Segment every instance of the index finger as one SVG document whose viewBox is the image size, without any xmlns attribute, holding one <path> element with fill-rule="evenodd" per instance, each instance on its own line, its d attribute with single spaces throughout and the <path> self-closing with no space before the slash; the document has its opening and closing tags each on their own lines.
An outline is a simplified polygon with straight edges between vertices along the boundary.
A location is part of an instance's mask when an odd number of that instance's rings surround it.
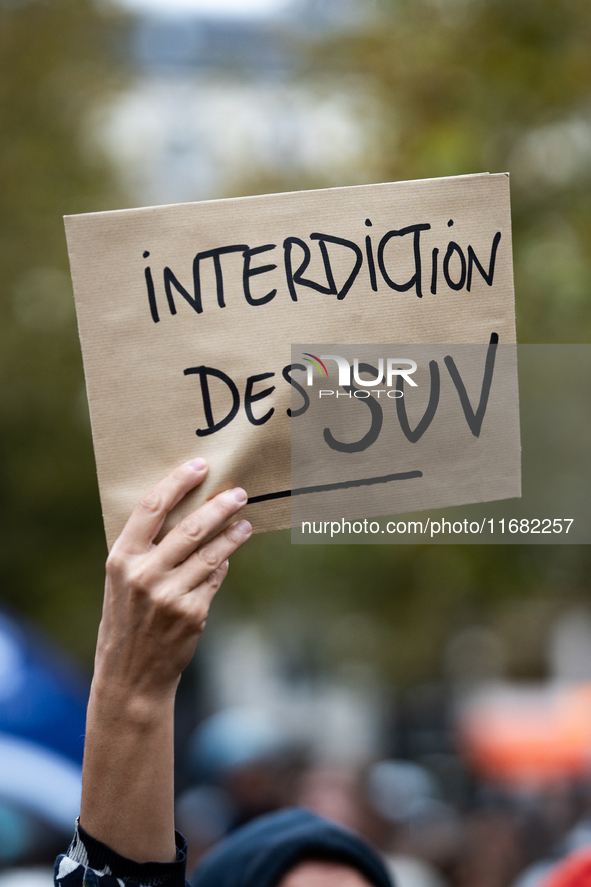
<svg viewBox="0 0 591 887">
<path fill-rule="evenodd" d="M 181 501 L 184 496 L 202 482 L 206 475 L 208 466 L 204 459 L 195 459 L 178 467 L 147 494 L 142 499 L 135 508 L 115 544 L 131 553 L 143 553 L 148 549 L 159 532 L 169 512 Z"/>
</svg>

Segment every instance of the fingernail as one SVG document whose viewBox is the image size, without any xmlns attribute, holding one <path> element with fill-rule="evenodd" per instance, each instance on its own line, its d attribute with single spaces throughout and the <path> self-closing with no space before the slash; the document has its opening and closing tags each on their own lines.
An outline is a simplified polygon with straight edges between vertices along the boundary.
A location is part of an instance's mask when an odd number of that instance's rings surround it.
<svg viewBox="0 0 591 887">
<path fill-rule="evenodd" d="M 244 489 L 240 488 L 236 488 L 231 491 L 231 494 L 237 503 L 244 504 L 247 500 L 247 494 Z"/>
<path fill-rule="evenodd" d="M 236 524 L 236 528 L 246 535 L 250 535 L 252 532 L 252 527 L 249 522 L 245 520 L 241 520 Z"/>
<path fill-rule="evenodd" d="M 207 467 L 207 462 L 202 458 L 198 458 L 193 460 L 188 463 L 192 469 L 197 472 L 201 472 Z"/>
</svg>

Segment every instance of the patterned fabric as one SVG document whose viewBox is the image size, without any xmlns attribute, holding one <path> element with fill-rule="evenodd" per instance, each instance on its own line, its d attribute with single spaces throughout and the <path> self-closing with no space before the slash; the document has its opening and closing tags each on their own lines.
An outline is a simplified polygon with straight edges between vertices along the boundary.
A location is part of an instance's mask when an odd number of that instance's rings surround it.
<svg viewBox="0 0 591 887">
<path fill-rule="evenodd" d="M 118 854 L 86 833 L 77 822 L 74 837 L 66 855 L 58 856 L 54 869 L 54 887 L 186 887 L 185 875 L 186 863 L 186 841 L 180 833 L 176 832 L 177 860 L 171 863 L 137 863 Z"/>
</svg>

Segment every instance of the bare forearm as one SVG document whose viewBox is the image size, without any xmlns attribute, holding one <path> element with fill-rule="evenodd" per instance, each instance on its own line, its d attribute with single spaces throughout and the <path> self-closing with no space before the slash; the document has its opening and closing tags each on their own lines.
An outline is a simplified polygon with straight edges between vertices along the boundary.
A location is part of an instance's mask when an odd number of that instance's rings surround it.
<svg viewBox="0 0 591 887">
<path fill-rule="evenodd" d="M 83 792 L 80 822 L 84 830 L 122 855 L 139 862 L 169 862 L 175 860 L 174 819 L 173 751 L 174 689 L 162 699 L 143 699 L 130 693 L 123 694 L 94 681 L 87 717 L 87 737 L 83 773 Z"/>
<path fill-rule="evenodd" d="M 172 862 L 176 857 L 174 834 L 173 733 L 174 699 L 180 675 L 191 659 L 207 618 L 210 603 L 226 574 L 229 556 L 249 538 L 252 528 L 244 520 L 222 529 L 247 501 L 247 494 L 240 488 L 219 494 L 181 521 L 158 544 L 154 543 L 169 511 L 205 477 L 206 465 L 201 459 L 179 467 L 144 498 L 133 513 L 108 557 L 103 615 L 98 636 L 94 679 L 88 708 L 82 794 L 81 825 L 84 831 L 122 856 L 136 862 Z"/>
</svg>

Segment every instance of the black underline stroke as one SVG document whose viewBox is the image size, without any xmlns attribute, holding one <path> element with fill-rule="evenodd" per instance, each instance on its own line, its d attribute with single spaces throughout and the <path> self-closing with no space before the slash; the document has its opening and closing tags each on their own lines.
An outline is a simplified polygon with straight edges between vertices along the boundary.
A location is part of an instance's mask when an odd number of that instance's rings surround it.
<svg viewBox="0 0 591 887">
<path fill-rule="evenodd" d="M 305 487 L 282 491 L 248 498 L 247 504 L 253 504 L 283 498 L 320 492 L 325 492 L 358 487 L 389 483 L 393 481 L 405 480 L 423 477 L 423 473 L 419 470 L 388 475 L 334 483 L 315 486 Z"/>
</svg>

